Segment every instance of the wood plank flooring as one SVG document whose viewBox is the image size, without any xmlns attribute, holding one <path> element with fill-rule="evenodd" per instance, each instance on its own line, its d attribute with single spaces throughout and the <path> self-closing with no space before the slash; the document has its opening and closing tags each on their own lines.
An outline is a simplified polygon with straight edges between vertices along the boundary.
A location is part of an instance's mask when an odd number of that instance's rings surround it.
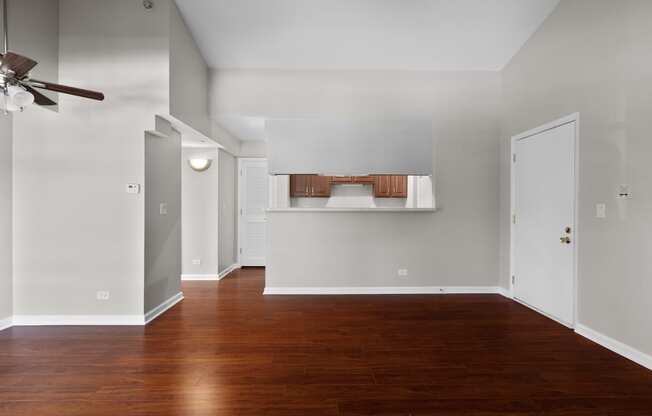
<svg viewBox="0 0 652 416">
<path fill-rule="evenodd" d="M 496 295 L 288 297 L 263 297 L 264 273 L 261 269 L 248 269 L 234 273 L 221 282 L 184 282 L 185 300 L 147 327 L 85 327 L 13 328 L 0 333 L 0 415 L 22 416 L 131 415 L 554 415 L 595 416 L 652 415 L 652 373 L 516 303 Z"/>
</svg>

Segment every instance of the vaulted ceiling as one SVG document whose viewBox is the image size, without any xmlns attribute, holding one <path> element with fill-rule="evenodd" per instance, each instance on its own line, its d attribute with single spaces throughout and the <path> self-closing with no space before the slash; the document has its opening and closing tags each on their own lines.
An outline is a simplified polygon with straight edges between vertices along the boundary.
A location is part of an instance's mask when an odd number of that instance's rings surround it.
<svg viewBox="0 0 652 416">
<path fill-rule="evenodd" d="M 472 70 L 501 70 L 557 5 L 559 0 L 175 0 L 210 66 L 214 68 L 336 69 Z"/>
</svg>

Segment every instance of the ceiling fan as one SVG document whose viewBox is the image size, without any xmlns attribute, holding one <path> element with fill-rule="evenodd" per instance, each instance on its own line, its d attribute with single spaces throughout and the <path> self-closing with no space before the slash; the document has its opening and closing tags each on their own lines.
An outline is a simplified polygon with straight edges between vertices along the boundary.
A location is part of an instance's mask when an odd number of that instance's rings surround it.
<svg viewBox="0 0 652 416">
<path fill-rule="evenodd" d="M 9 51 L 8 34 L 7 0 L 0 0 L 2 3 L 4 36 L 3 51 L 0 55 L 0 111 L 8 112 L 21 111 L 26 107 L 34 103 L 43 106 L 53 106 L 57 103 L 35 89 L 46 90 L 100 101 L 104 101 L 104 95 L 98 92 L 71 87 L 38 80 L 31 78 L 30 71 L 38 64 L 34 60 Z"/>
</svg>

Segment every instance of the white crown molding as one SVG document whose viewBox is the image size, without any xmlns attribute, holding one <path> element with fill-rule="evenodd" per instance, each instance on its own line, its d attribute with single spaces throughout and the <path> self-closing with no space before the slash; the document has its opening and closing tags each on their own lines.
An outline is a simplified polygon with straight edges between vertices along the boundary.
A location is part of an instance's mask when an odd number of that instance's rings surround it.
<svg viewBox="0 0 652 416">
<path fill-rule="evenodd" d="M 575 332 L 580 335 L 616 353 L 648 369 L 652 370 L 652 356 L 651 356 L 612 338 L 603 334 L 584 325 L 578 323 L 575 328 Z"/>
<path fill-rule="evenodd" d="M 264 291 L 264 295 L 371 295 L 394 294 L 497 294 L 501 294 L 498 287 L 436 287 L 427 286 L 423 287 L 266 287 Z"/>
<path fill-rule="evenodd" d="M 184 299 L 183 293 L 179 292 L 145 314 L 144 321 L 145 325 L 149 323 L 168 310 Z"/>
</svg>

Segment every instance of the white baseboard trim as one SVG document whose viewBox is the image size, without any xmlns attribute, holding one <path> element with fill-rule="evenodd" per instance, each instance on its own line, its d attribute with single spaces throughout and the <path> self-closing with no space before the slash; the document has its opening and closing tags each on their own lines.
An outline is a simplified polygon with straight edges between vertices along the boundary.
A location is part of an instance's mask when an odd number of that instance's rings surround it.
<svg viewBox="0 0 652 416">
<path fill-rule="evenodd" d="M 0 331 L 7 329 L 13 326 L 13 319 L 12 317 L 8 317 L 6 318 L 0 319 Z"/>
<path fill-rule="evenodd" d="M 144 315 L 15 315 L 13 318 L 13 326 L 107 326 L 144 325 Z"/>
<path fill-rule="evenodd" d="M 223 279 L 225 277 L 235 270 L 239 269 L 243 266 L 239 265 L 241 264 L 235 263 L 223 271 L 219 273 L 219 280 Z"/>
<path fill-rule="evenodd" d="M 403 295 L 424 294 L 499 294 L 499 288 L 495 287 L 266 287 L 264 290 L 264 295 L 374 295 L 397 294 Z"/>
<path fill-rule="evenodd" d="M 166 311 L 171 308 L 184 299 L 183 293 L 179 292 L 145 314 L 144 320 L 146 325 L 155 319 Z"/>
<path fill-rule="evenodd" d="M 511 296 L 510 290 L 502 287 L 497 287 L 497 294 L 499 294 L 509 299 L 513 299 L 512 294 Z"/>
<path fill-rule="evenodd" d="M 215 281 L 220 280 L 219 275 L 211 274 L 185 274 L 181 275 L 181 280 L 184 281 Z"/>
<path fill-rule="evenodd" d="M 575 332 L 580 335 L 616 353 L 648 369 L 652 370 L 652 356 L 646 354 L 638 350 L 612 338 L 607 336 L 584 325 L 578 323 L 575 328 Z"/>
</svg>

